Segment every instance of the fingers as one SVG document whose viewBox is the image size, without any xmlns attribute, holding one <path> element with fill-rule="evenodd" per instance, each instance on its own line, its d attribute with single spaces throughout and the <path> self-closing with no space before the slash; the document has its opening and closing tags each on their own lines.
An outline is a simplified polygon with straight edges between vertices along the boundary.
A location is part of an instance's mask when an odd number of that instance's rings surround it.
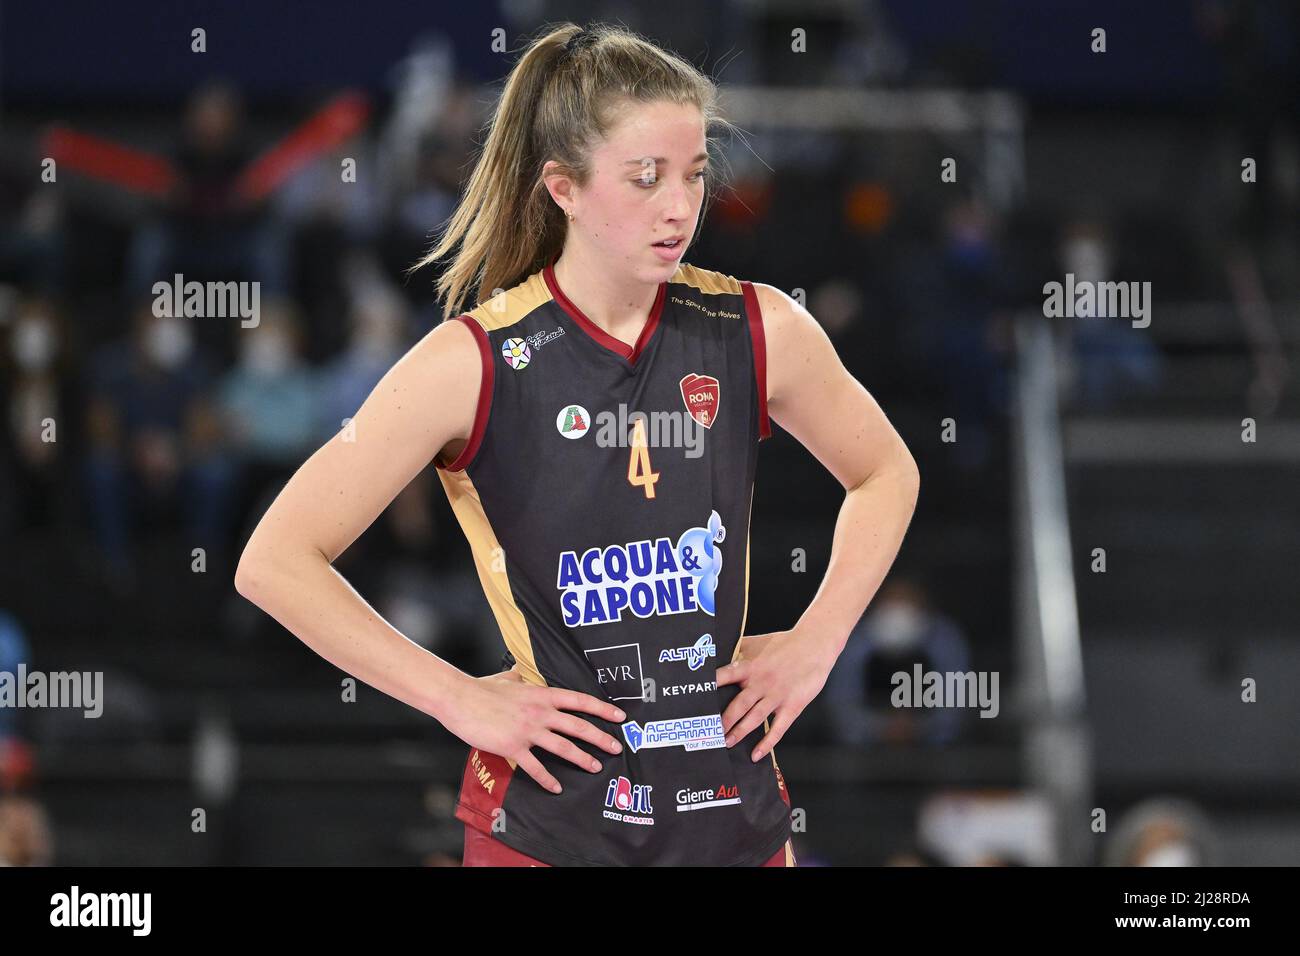
<svg viewBox="0 0 1300 956">
<path fill-rule="evenodd" d="M 718 687 L 743 682 L 748 675 L 749 663 L 737 661 L 718 668 L 716 672 L 716 682 Z"/>
<path fill-rule="evenodd" d="M 765 698 L 755 704 L 727 734 L 726 741 L 728 747 L 734 746 L 738 741 L 742 740 L 765 720 L 772 711 L 774 705 Z"/>
<path fill-rule="evenodd" d="M 794 720 L 787 716 L 788 711 L 778 708 L 773 717 L 773 721 L 768 731 L 756 747 L 751 756 L 752 761 L 759 761 L 768 754 L 781 739 Z"/>
<path fill-rule="evenodd" d="M 724 710 L 722 720 L 724 732 L 729 732 L 734 724 L 760 699 L 760 695 L 754 690 L 747 688 L 741 691 Z"/>
<path fill-rule="evenodd" d="M 581 739 L 612 753 L 620 753 L 623 746 L 617 739 L 601 730 L 589 721 L 557 710 L 554 722 L 549 724 L 551 729 L 569 736 Z"/>
<path fill-rule="evenodd" d="M 601 763 L 593 757 L 580 749 L 571 741 L 554 733 L 546 732 L 534 739 L 535 745 L 539 746 L 585 770 L 592 773 L 598 773 L 602 768 Z"/>
<path fill-rule="evenodd" d="M 622 710 L 611 703 L 580 692 L 556 688 L 551 690 L 551 703 L 557 710 L 578 711 L 592 714 L 613 722 L 620 722 L 626 719 L 626 715 Z"/>
<path fill-rule="evenodd" d="M 598 773 L 603 769 L 600 761 L 583 751 L 568 739 L 548 731 L 530 741 L 530 746 L 538 746 L 558 756 L 591 773 Z M 605 747 L 615 753 L 621 750 L 622 745 L 587 722 L 568 714 L 558 714 L 556 728 L 603 747 L 606 740 L 612 747 Z M 516 758 L 516 765 L 546 789 L 559 794 L 562 789 L 557 779 L 549 773 L 529 749 L 524 748 Z"/>
<path fill-rule="evenodd" d="M 560 793 L 562 789 L 557 779 L 547 771 L 541 763 L 529 750 L 525 749 L 515 758 L 517 767 L 521 768 L 533 779 L 545 789 L 554 793 Z"/>
</svg>

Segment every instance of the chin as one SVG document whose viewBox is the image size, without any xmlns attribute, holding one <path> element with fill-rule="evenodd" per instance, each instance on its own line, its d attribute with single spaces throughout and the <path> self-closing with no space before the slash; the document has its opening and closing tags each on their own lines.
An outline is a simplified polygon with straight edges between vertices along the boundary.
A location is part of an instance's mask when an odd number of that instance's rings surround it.
<svg viewBox="0 0 1300 956">
<path fill-rule="evenodd" d="M 652 261 L 634 270 L 633 275 L 636 281 L 649 285 L 657 285 L 670 279 L 675 273 L 684 260 L 684 256 L 673 262 L 662 262 Z"/>
<path fill-rule="evenodd" d="M 669 262 L 657 263 L 652 269 L 652 273 L 651 278 L 653 282 L 665 281 L 676 273 L 677 269 L 683 263 L 685 256 L 673 262 Z"/>
</svg>

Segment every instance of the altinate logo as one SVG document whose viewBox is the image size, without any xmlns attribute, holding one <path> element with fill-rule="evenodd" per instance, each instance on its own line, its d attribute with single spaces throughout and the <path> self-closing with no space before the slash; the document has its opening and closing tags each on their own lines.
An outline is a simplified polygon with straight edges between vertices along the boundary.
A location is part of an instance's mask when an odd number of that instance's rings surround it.
<svg viewBox="0 0 1300 956">
<path fill-rule="evenodd" d="M 716 417 L 719 402 L 720 390 L 719 381 L 714 377 L 691 372 L 680 380 L 681 393 L 687 410 L 694 419 L 706 428 L 710 428 Z"/>
</svg>

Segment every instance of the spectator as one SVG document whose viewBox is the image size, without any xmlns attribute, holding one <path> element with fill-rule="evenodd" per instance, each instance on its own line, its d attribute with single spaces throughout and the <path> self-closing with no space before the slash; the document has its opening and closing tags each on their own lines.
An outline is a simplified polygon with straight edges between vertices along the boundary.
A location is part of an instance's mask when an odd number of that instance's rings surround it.
<svg viewBox="0 0 1300 956">
<path fill-rule="evenodd" d="M 30 649 L 19 621 L 10 613 L 0 609 L 0 672 L 16 675 L 20 664 L 30 664 Z M 18 708 L 0 706 L 0 743 L 20 738 L 19 715 L 26 712 Z"/>
<path fill-rule="evenodd" d="M 900 671 L 910 674 L 915 663 L 921 663 L 923 671 L 966 672 L 970 667 L 968 643 L 958 627 L 948 618 L 932 610 L 921 586 L 905 578 L 886 580 L 866 614 L 853 630 L 825 685 L 825 702 L 832 731 L 838 743 L 859 746 L 880 742 L 901 743 L 919 739 L 932 744 L 950 743 L 957 735 L 962 719 L 962 711 L 948 707 L 919 711 L 891 707 L 892 676 Z"/>
<path fill-rule="evenodd" d="M 38 184 L 33 188 L 29 179 L 0 173 L 0 280 L 15 281 L 46 294 L 53 294 L 61 288 L 66 278 L 67 241 L 66 216 L 63 201 L 57 192 Z"/>
<path fill-rule="evenodd" d="M 1160 354 L 1144 330 L 1134 329 L 1127 317 L 1097 315 L 1067 318 L 1064 336 L 1070 345 L 1064 378 L 1065 388 L 1073 391 L 1080 406 L 1090 410 L 1102 410 L 1113 404 L 1128 387 L 1149 391 L 1158 386 L 1162 373 Z M 1073 274 L 1075 283 L 1088 282 L 1098 284 L 1113 281 L 1113 242 L 1108 228 L 1099 221 L 1084 217 L 1070 221 L 1063 231 L 1059 251 L 1062 282 L 1067 274 Z"/>
<path fill-rule="evenodd" d="M 181 176 L 161 216 L 138 230 L 130 251 L 128 295 L 145 296 L 157 281 L 169 281 L 175 271 L 197 277 L 204 273 L 226 280 L 246 274 L 261 282 L 267 296 L 287 294 L 288 268 L 285 259 L 286 245 L 277 221 L 267 214 L 266 205 L 251 206 L 239 195 L 239 182 L 254 155 L 245 140 L 241 102 L 234 88 L 214 83 L 199 90 L 190 101 L 185 114 L 181 141 L 173 158 Z"/>
<path fill-rule="evenodd" d="M 53 858 L 53 843 L 47 814 L 43 806 L 29 797 L 3 794 L 0 798 L 0 866 L 50 866 Z"/>
<path fill-rule="evenodd" d="M 322 438 L 327 438 L 343 427 L 343 421 L 353 416 L 381 378 L 409 345 L 407 331 L 408 316 L 405 301 L 385 285 L 369 278 L 356 281 L 351 319 L 351 332 L 348 347 L 323 368 L 321 378 L 320 405 L 323 418 Z"/>
<path fill-rule="evenodd" d="M 903 264 L 903 291 L 910 310 L 918 315 L 914 327 L 903 331 L 901 343 L 930 371 L 947 414 L 959 418 L 960 438 L 952 448 L 955 464 L 968 471 L 980 471 L 991 462 L 996 431 L 1009 406 L 1008 338 L 1005 309 L 1009 301 L 1007 269 L 1000 242 L 1001 219 L 979 198 L 969 197 L 952 202 L 943 211 L 937 245 L 920 249 Z"/>
<path fill-rule="evenodd" d="M 0 497 L 0 531 L 53 526 L 64 497 L 61 493 L 66 473 L 71 466 L 67 450 L 75 446 L 71 438 L 76 379 L 68 355 L 64 323 L 52 300 L 34 296 L 19 305 L 0 356 L 0 392 L 8 411 L 0 429 L 0 476 L 11 493 Z"/>
<path fill-rule="evenodd" d="M 87 424 L 90 444 L 85 471 L 93 528 L 107 565 L 110 586 L 127 593 L 133 588 L 135 571 L 130 532 L 140 518 L 155 519 L 181 498 L 187 533 L 195 545 L 218 551 L 225 545 L 226 512 L 234 469 L 220 444 L 218 420 L 206 393 L 212 378 L 211 360 L 194 348 L 189 319 L 154 315 L 146 304 L 135 313 L 131 340 L 107 345 L 93 357 Z"/>
<path fill-rule="evenodd" d="M 311 451 L 319 433 L 315 372 L 302 357 L 302 329 L 290 304 L 281 301 L 264 306 L 258 326 L 239 330 L 239 362 L 222 377 L 215 392 L 234 464 L 239 471 L 241 488 L 239 515 L 262 488 L 286 478 Z"/>
<path fill-rule="evenodd" d="M 1119 820 L 1105 850 L 1104 863 L 1108 866 L 1217 866 L 1217 844 L 1210 821 L 1198 807 L 1188 801 L 1174 798 L 1153 798 L 1132 808 Z"/>
</svg>

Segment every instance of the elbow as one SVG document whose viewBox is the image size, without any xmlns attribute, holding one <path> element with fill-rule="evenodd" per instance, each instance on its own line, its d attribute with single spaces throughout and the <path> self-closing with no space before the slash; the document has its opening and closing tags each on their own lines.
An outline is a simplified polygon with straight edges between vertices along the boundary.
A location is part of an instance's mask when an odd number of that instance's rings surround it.
<svg viewBox="0 0 1300 956">
<path fill-rule="evenodd" d="M 906 447 L 899 442 L 896 453 L 889 457 L 855 485 L 846 487 L 846 492 L 851 493 L 865 487 L 870 483 L 896 490 L 899 498 L 904 504 L 909 514 L 914 513 L 919 496 L 920 474 L 915 460 Z"/>
<path fill-rule="evenodd" d="M 234 575 L 234 585 L 236 590 L 240 595 L 254 603 L 258 603 L 258 596 L 262 591 L 262 586 L 265 576 L 265 561 L 250 548 L 246 547 L 242 553 Z"/>
<path fill-rule="evenodd" d="M 901 476 L 900 480 L 907 500 L 911 509 L 914 513 L 919 498 L 920 476 L 919 469 L 913 456 L 904 448 L 900 470 Z"/>
<path fill-rule="evenodd" d="M 308 549 L 301 557 L 296 553 L 286 555 L 278 546 L 273 549 L 268 545 L 254 546 L 250 541 L 242 551 L 234 576 L 234 585 L 237 592 L 248 600 L 269 612 L 267 603 L 279 589 L 289 586 L 288 582 L 298 580 L 305 567 L 317 560 L 328 567 L 330 563 L 318 548 Z"/>
</svg>

